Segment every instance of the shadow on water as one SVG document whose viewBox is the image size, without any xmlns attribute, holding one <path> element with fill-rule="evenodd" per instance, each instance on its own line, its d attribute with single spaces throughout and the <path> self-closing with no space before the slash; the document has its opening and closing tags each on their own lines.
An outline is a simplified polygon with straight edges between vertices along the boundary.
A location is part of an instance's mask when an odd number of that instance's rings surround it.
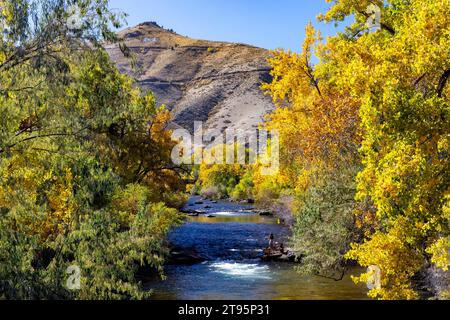
<svg viewBox="0 0 450 320">
<path fill-rule="evenodd" d="M 260 260 L 263 248 L 267 246 L 267 236 L 271 233 L 275 234 L 277 242 L 285 242 L 290 234 L 287 227 L 277 224 L 277 219 L 270 217 L 263 217 L 251 212 L 239 212 L 250 208 L 248 206 L 226 202 L 213 203 L 193 197 L 187 205 L 190 209 L 207 211 L 213 218 L 203 216 L 191 218 L 182 226 L 174 230 L 169 237 L 169 241 L 177 247 L 192 248 L 206 258 L 206 262 L 192 265 L 167 265 L 165 270 L 167 277 L 166 281 L 147 283 L 146 287 L 154 291 L 153 299 L 236 300 L 316 299 L 367 299 L 365 287 L 355 285 L 348 276 L 339 282 L 319 277 L 304 277 L 295 272 L 293 263 L 265 263 Z"/>
</svg>

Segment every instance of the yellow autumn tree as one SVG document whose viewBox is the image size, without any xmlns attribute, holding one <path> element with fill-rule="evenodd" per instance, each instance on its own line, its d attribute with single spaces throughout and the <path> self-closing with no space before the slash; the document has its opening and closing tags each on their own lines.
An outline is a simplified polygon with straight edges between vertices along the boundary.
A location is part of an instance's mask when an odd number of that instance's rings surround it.
<svg viewBox="0 0 450 320">
<path fill-rule="evenodd" d="M 341 253 L 347 251 L 346 258 L 365 266 L 377 265 L 381 271 L 381 286 L 370 291 L 370 297 L 385 299 L 413 299 L 421 297 L 415 286 L 415 280 L 426 273 L 429 263 L 447 271 L 449 262 L 449 233 L 448 200 L 450 180 L 449 145 L 450 132 L 449 121 L 450 33 L 449 2 L 431 0 L 393 1 L 329 1 L 332 5 L 329 11 L 320 16 L 319 20 L 340 22 L 352 15 L 355 21 L 344 32 L 320 42 L 321 38 L 311 25 L 307 25 L 304 45 L 300 54 L 276 50 L 271 60 L 273 81 L 262 88 L 273 97 L 278 107 L 268 118 L 266 126 L 280 131 L 282 161 L 280 173 L 276 177 L 262 178 L 257 176 L 255 187 L 273 184 L 284 185 L 296 198 L 296 224 L 292 241 L 303 255 L 306 272 L 315 273 L 345 265 Z M 319 239 L 331 239 L 333 234 L 345 246 L 327 248 Z M 354 281 L 367 281 L 371 274 L 365 274 Z M 310 62 L 313 52 L 320 62 L 315 65 Z M 310 237 L 315 229 L 320 237 Z"/>
<path fill-rule="evenodd" d="M 296 221 L 292 240 L 294 249 L 303 257 L 300 269 L 303 273 L 324 275 L 340 279 L 347 265 L 341 253 L 349 248 L 352 237 L 353 220 L 352 213 L 355 208 L 354 195 L 356 191 L 354 181 L 360 165 L 358 150 L 361 139 L 359 127 L 360 122 L 359 113 L 360 99 L 341 89 L 334 77 L 337 72 L 336 64 L 329 58 L 327 49 L 321 42 L 321 35 L 313 28 L 312 24 L 307 24 L 305 32 L 305 39 L 300 53 L 287 52 L 282 50 L 275 51 L 269 62 L 272 67 L 273 81 L 261 87 L 272 97 L 277 109 L 267 117 L 264 127 L 269 130 L 277 130 L 280 134 L 280 169 L 278 175 L 266 177 L 255 175 L 255 188 L 258 193 L 271 188 L 278 191 L 272 193 L 284 204 L 286 195 L 294 199 L 293 211 Z M 319 58 L 320 63 L 315 65 L 311 62 L 313 53 Z"/>
<path fill-rule="evenodd" d="M 373 207 L 377 217 L 372 221 L 373 233 L 361 244 L 355 244 L 346 257 L 357 260 L 362 266 L 377 265 L 381 270 L 381 287 L 370 291 L 370 296 L 383 299 L 411 299 L 420 297 L 420 293 L 416 290 L 413 279 L 426 269 L 428 263 L 434 261 L 442 267 L 445 248 L 448 244 L 449 223 L 444 213 L 449 189 L 449 89 L 447 83 L 450 72 L 450 21 L 448 13 L 450 5 L 449 1 L 415 0 L 406 2 L 394 0 L 376 3 L 381 13 L 380 30 L 367 29 L 367 15 L 364 8 L 369 2 L 336 1 L 329 12 L 321 17 L 326 21 L 341 20 L 348 15 L 355 14 L 357 19 L 346 34 L 329 39 L 325 47 L 328 58 L 336 67 L 334 80 L 343 91 L 360 99 L 363 136 L 361 152 L 364 167 L 358 176 L 358 200 Z M 358 279 L 365 281 L 367 274 Z"/>
</svg>

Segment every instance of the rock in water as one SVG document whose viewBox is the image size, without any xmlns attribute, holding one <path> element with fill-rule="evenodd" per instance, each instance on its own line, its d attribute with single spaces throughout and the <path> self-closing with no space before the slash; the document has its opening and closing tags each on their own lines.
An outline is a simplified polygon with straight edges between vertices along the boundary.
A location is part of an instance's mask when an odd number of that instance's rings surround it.
<svg viewBox="0 0 450 320">
<path fill-rule="evenodd" d="M 188 265 L 200 263 L 206 260 L 200 255 L 198 253 L 195 249 L 183 248 L 173 248 L 170 253 L 169 260 L 169 264 L 186 264 Z"/>
</svg>

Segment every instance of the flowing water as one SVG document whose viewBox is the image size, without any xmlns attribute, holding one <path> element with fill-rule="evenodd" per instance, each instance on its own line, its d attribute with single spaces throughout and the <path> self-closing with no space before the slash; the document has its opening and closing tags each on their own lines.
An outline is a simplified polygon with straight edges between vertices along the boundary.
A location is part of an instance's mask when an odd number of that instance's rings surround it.
<svg viewBox="0 0 450 320">
<path fill-rule="evenodd" d="M 287 240 L 289 233 L 288 227 L 278 224 L 277 218 L 260 216 L 254 213 L 241 211 L 250 207 L 248 206 L 226 202 L 213 203 L 205 200 L 203 204 L 194 205 L 201 199 L 193 196 L 187 205 L 190 209 L 202 210 L 215 217 L 200 216 L 191 218 L 182 226 L 174 230 L 170 235 L 169 239 L 172 244 L 178 247 L 193 249 L 206 258 L 205 262 L 192 265 L 167 265 L 165 271 L 168 280 L 146 284 L 154 291 L 153 299 L 214 300 L 267 300 L 292 299 L 296 300 L 309 299 L 367 299 L 367 289 L 361 285 L 355 285 L 348 274 L 341 282 L 319 277 L 308 277 L 297 274 L 292 263 L 269 263 L 261 261 L 262 251 L 268 244 L 267 236 L 272 232 L 278 241 L 282 242 Z M 353 270 L 353 274 L 359 274 L 362 270 Z M 212 207 L 205 210 L 205 206 Z"/>
</svg>

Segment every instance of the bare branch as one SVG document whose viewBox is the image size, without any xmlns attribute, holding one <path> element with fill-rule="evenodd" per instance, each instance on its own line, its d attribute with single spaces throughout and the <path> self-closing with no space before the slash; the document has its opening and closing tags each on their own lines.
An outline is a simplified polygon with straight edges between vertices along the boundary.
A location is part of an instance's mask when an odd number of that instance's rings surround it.
<svg viewBox="0 0 450 320">
<path fill-rule="evenodd" d="M 437 94 L 439 98 L 441 98 L 446 85 L 447 81 L 450 76 L 450 68 L 446 70 L 440 78 L 439 81 L 437 90 Z"/>
</svg>

